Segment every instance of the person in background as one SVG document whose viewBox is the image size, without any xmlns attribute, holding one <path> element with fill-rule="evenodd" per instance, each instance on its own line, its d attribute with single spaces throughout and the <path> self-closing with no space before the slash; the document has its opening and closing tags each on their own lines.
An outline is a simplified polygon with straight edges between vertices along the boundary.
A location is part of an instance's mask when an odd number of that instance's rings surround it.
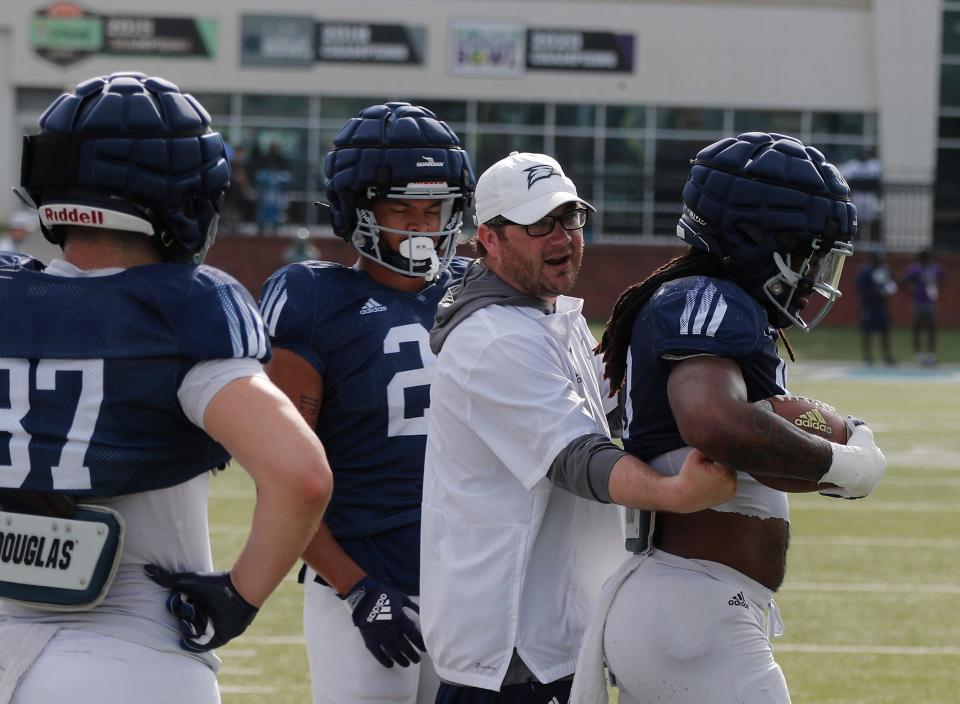
<svg viewBox="0 0 960 704">
<path fill-rule="evenodd" d="M 872 365 L 874 361 L 872 342 L 874 335 L 878 338 L 882 358 L 888 366 L 896 363 L 891 350 L 889 305 L 888 300 L 897 290 L 897 286 L 881 250 L 874 250 L 870 253 L 868 262 L 862 265 L 856 275 L 856 287 L 859 298 L 859 315 L 862 357 L 865 364 Z"/>
<path fill-rule="evenodd" d="M 930 251 L 926 249 L 918 252 L 915 261 L 904 270 L 900 276 L 901 285 L 911 288 L 912 312 L 912 346 L 916 361 L 927 366 L 936 364 L 937 354 L 938 303 L 944 280 L 943 269 L 932 260 Z"/>
</svg>

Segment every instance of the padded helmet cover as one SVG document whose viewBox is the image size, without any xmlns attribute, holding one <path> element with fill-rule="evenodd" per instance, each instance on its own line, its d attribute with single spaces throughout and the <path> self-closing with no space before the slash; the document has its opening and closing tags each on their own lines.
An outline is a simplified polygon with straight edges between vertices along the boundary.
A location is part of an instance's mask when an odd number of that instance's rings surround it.
<svg viewBox="0 0 960 704">
<path fill-rule="evenodd" d="M 225 146 L 220 134 L 211 130 L 209 113 L 191 96 L 165 80 L 128 71 L 90 79 L 56 99 L 39 119 L 40 135 L 25 137 L 21 169 L 22 189 L 40 210 L 43 223 L 44 204 L 105 210 L 114 223 L 133 223 L 130 227 L 116 226 L 159 236 L 166 258 L 177 261 L 200 261 L 216 236 L 221 198 L 229 186 L 231 174 Z M 43 228 L 46 239 L 62 245 L 62 236 L 47 218 Z"/>
<path fill-rule="evenodd" d="M 677 235 L 691 245 L 715 254 L 724 264 L 729 276 L 766 305 L 771 294 L 763 288 L 782 271 L 774 255 L 784 260 L 792 253 L 795 270 L 798 262 L 797 249 L 818 247 L 826 253 L 836 245 L 852 252 L 850 244 L 857 231 L 856 207 L 850 202 L 850 189 L 837 168 L 826 160 L 822 153 L 792 137 L 774 133 L 744 133 L 735 138 L 723 139 L 701 150 L 692 162 L 692 168 L 682 194 L 683 212 L 677 230 Z M 781 320 L 780 324 L 798 324 L 793 320 Z"/>
</svg>

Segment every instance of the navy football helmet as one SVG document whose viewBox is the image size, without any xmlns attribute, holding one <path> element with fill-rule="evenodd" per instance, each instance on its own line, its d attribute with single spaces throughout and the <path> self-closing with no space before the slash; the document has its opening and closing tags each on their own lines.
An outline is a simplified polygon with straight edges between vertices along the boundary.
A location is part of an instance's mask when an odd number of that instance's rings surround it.
<svg viewBox="0 0 960 704">
<path fill-rule="evenodd" d="M 782 134 L 748 133 L 716 142 L 697 153 L 682 196 L 683 212 L 677 227 L 677 236 L 693 246 L 717 255 L 729 276 L 764 305 L 774 326 L 782 328 L 794 326 L 807 332 L 820 322 L 841 295 L 838 286 L 844 260 L 853 253 L 852 240 L 857 231 L 856 207 L 850 202 L 850 190 L 841 173 L 816 149 L 802 144 L 799 140 Z M 808 323 L 800 315 L 813 291 L 827 300 Z"/>
<path fill-rule="evenodd" d="M 352 244 L 359 254 L 401 274 L 433 280 L 445 270 L 455 253 L 464 213 L 472 198 L 475 180 L 468 155 L 461 147 L 457 135 L 428 109 L 402 102 L 367 107 L 345 125 L 333 140 L 334 147 L 325 158 L 326 194 L 334 233 Z M 437 200 L 441 202 L 440 230 L 427 232 L 388 228 L 378 224 L 371 209 L 373 201 L 381 198 L 396 199 Z M 396 252 L 381 242 L 383 232 L 397 233 L 403 237 Z"/>
<path fill-rule="evenodd" d="M 231 174 L 225 146 L 220 134 L 211 130 L 209 114 L 192 96 L 181 92 L 174 84 L 133 71 L 89 79 L 55 100 L 39 119 L 40 134 L 24 137 L 21 167 L 21 186 L 14 191 L 28 206 L 38 209 L 44 237 L 62 247 L 64 224 L 130 231 L 157 237 L 166 260 L 199 263 L 215 239 L 221 201 L 229 185 Z"/>
</svg>

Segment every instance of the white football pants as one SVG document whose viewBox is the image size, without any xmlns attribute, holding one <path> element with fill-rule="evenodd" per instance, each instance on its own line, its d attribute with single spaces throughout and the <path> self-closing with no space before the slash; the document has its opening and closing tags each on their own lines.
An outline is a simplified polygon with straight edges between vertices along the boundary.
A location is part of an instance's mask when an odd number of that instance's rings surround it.
<svg viewBox="0 0 960 704">
<path fill-rule="evenodd" d="M 85 630 L 64 628 L 56 633 L 26 672 L 13 695 L 12 704 L 50 704 L 57 701 L 77 704 L 220 704 L 220 698 L 215 674 L 209 666 L 189 655 L 160 651 L 131 642 Z"/>
<path fill-rule="evenodd" d="M 607 665 L 616 678 L 621 704 L 705 704 L 791 704 L 783 673 L 773 656 L 768 637 L 768 618 L 782 628 L 775 608 L 771 608 L 772 592 L 734 569 L 712 561 L 691 560 L 654 550 L 622 584 L 612 603 L 604 631 L 604 652 Z"/>
<path fill-rule="evenodd" d="M 331 588 L 314 581 L 315 572 L 308 567 L 305 578 L 303 619 L 304 633 L 312 683 L 313 704 L 433 704 L 439 684 L 439 680 L 426 653 L 421 653 L 422 660 L 405 668 L 397 665 L 387 669 L 378 662 L 366 647 L 346 605 Z M 419 618 L 408 610 L 407 614 L 412 616 L 419 626 Z M 418 597 L 411 597 L 412 601 L 419 603 Z"/>
</svg>

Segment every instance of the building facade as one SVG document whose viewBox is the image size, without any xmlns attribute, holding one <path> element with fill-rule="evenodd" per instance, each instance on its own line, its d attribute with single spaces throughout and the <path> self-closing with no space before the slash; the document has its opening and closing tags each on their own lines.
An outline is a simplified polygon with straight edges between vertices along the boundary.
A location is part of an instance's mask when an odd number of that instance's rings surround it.
<svg viewBox="0 0 960 704">
<path fill-rule="evenodd" d="M 865 237 L 893 250 L 960 249 L 960 213 L 947 185 L 960 182 L 960 3 L 937 0 L 544 0 L 469 2 L 465 0 L 330 1 L 278 0 L 268 11 L 245 11 L 229 0 L 210 0 L 199 8 L 186 0 L 168 0 L 160 6 L 140 0 L 86 0 L 82 3 L 9 3 L 0 16 L 0 136 L 12 145 L 34 128 L 41 110 L 63 89 L 93 75 L 131 69 L 164 76 L 200 98 L 230 143 L 241 178 L 226 231 L 284 231 L 306 226 L 323 234 L 325 218 L 311 204 L 322 197 L 322 159 L 336 130 L 361 107 L 386 100 L 406 100 L 432 108 L 460 134 L 479 171 L 514 149 L 554 154 L 599 211 L 587 234 L 596 242 L 660 244 L 671 241 L 688 160 L 702 147 L 721 137 L 745 131 L 784 132 L 814 143 L 845 170 L 860 194 Z M 0 152 L 0 188 L 8 191 L 18 178 L 19 149 Z M 0 222 L 7 220 L 15 202 L 0 198 Z"/>
</svg>

